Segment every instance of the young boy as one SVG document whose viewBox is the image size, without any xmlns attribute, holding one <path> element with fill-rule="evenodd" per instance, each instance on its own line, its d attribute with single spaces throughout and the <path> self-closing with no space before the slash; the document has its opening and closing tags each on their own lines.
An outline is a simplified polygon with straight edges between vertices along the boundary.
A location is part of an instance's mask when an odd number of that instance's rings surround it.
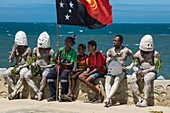
<svg viewBox="0 0 170 113">
<path fill-rule="evenodd" d="M 106 59 L 104 55 L 100 52 L 99 53 L 96 49 L 97 47 L 97 43 L 93 40 L 92 40 L 88 42 L 88 51 L 90 52 L 88 62 L 88 66 L 85 72 L 80 75 L 79 76 L 78 78 L 83 82 L 97 94 L 99 98 L 98 97 L 98 102 L 102 102 L 104 98 L 104 97 L 101 92 L 99 87 L 96 87 L 94 83 L 93 85 L 93 81 L 100 77 L 104 77 L 104 76 L 106 73 L 106 66 L 105 68 Z"/>
<path fill-rule="evenodd" d="M 61 90 L 61 96 L 68 93 L 68 75 L 71 71 L 73 69 L 74 61 L 75 63 L 77 59 L 77 55 L 75 50 L 71 48 L 75 43 L 75 38 L 69 37 L 68 36 L 65 40 L 64 45 L 64 47 L 59 48 L 57 55 L 57 59 L 56 60 L 58 61 L 56 61 L 58 65 L 50 71 L 48 75 L 47 76 L 47 83 L 48 83 L 51 95 L 47 100 L 48 102 L 52 101 L 56 101 L 56 85 L 54 81 L 54 80 L 57 79 L 58 70 L 60 73 L 60 80 L 62 89 Z M 62 98 L 61 99 L 62 101 Z"/>
<path fill-rule="evenodd" d="M 76 99 L 76 95 L 73 93 L 75 93 L 76 81 L 79 75 L 84 72 L 87 68 L 88 60 L 88 55 L 84 53 L 86 49 L 86 45 L 84 44 L 79 44 L 78 47 L 77 63 L 77 67 L 74 69 L 73 69 L 71 73 L 70 72 L 68 78 L 69 82 L 69 88 L 68 93 L 69 94 L 65 95 L 65 100 L 72 101 L 74 101 Z"/>
</svg>

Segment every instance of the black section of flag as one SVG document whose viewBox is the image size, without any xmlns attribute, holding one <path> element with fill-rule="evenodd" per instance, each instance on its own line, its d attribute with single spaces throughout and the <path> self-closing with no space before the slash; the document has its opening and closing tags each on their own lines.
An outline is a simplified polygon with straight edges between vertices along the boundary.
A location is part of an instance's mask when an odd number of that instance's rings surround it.
<svg viewBox="0 0 170 113">
<path fill-rule="evenodd" d="M 76 0 L 56 0 L 57 12 L 57 18 L 58 24 L 74 25 L 87 27 L 91 29 L 100 28 L 106 26 L 102 24 L 102 23 L 90 16 L 86 10 L 85 6 L 80 3 Z"/>
</svg>

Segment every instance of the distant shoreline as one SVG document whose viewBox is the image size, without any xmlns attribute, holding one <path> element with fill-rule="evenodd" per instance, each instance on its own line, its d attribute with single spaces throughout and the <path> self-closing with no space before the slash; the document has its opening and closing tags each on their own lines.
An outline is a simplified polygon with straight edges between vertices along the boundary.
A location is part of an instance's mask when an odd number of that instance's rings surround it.
<svg viewBox="0 0 170 113">
<path fill-rule="evenodd" d="M 165 25 L 169 24 L 170 24 L 170 23 L 166 23 L 162 22 L 163 23 L 112 23 L 111 25 L 115 24 L 113 25 L 120 24 L 139 24 L 143 25 L 143 24 L 147 25 L 152 24 L 150 25 L 163 24 L 167 24 Z M 30 23 L 28 24 L 33 23 L 42 24 L 40 23 L 44 24 L 43 23 L 53 24 L 57 24 L 57 22 L 3 22 L 1 21 L 0 23 Z M 68 26 L 69 26 L 69 25 L 68 24 Z"/>
</svg>

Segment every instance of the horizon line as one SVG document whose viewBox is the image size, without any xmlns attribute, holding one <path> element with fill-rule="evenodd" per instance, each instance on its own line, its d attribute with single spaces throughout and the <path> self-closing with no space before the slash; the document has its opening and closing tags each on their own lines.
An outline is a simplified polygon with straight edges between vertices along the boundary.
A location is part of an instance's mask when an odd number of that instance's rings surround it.
<svg viewBox="0 0 170 113">
<path fill-rule="evenodd" d="M 115 24 L 170 24 L 170 22 L 158 22 L 160 23 L 156 22 L 115 22 L 117 23 L 113 23 L 110 25 Z M 57 24 L 57 22 L 48 21 L 50 22 L 46 21 L 48 22 L 39 22 L 41 21 L 33 22 L 26 22 L 22 21 L 24 22 L 20 22 L 6 21 L 0 21 L 0 23 L 53 23 Z M 60 25 L 62 25 L 61 23 Z"/>
</svg>

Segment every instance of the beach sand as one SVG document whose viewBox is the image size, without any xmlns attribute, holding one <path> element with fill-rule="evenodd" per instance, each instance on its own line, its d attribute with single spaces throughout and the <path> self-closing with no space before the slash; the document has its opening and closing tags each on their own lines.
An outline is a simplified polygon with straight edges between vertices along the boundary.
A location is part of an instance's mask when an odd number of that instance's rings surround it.
<svg viewBox="0 0 170 113">
<path fill-rule="evenodd" d="M 99 104 L 85 103 L 81 101 L 69 102 L 56 102 L 58 101 L 52 102 L 47 102 L 46 100 L 40 101 L 33 100 L 27 99 L 7 100 L 9 99 L 4 98 L 2 99 L 1 97 L 0 102 L 0 113 L 149 113 L 152 111 L 161 111 L 164 113 L 170 113 L 170 107 L 162 106 L 156 106 L 141 108 L 137 107 L 133 104 L 134 105 L 122 105 L 112 106 L 108 108 L 104 107 L 104 104 Z"/>
</svg>

